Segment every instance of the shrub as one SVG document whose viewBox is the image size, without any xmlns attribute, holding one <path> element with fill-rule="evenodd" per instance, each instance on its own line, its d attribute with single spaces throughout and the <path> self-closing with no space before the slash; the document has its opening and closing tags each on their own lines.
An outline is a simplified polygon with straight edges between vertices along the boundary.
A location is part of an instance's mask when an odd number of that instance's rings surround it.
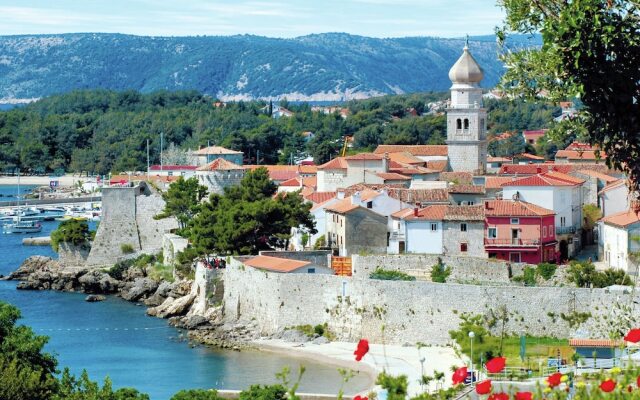
<svg viewBox="0 0 640 400">
<path fill-rule="evenodd" d="M 447 279 L 451 273 L 451 267 L 445 267 L 440 258 L 438 257 L 437 263 L 432 267 L 431 272 L 431 278 L 432 282 L 439 283 L 445 283 Z"/>
<path fill-rule="evenodd" d="M 314 327 L 314 333 L 318 335 L 319 336 L 323 336 L 325 332 L 325 326 L 320 324 L 315 326 Z"/>
<path fill-rule="evenodd" d="M 83 220 L 70 219 L 60 223 L 57 229 L 51 233 L 51 245 L 54 251 L 58 252 L 60 243 L 64 243 L 76 246 L 88 246 L 89 241 L 92 239 L 93 235 L 88 226 L 87 222 Z"/>
<path fill-rule="evenodd" d="M 170 400 L 223 400 L 223 397 L 218 396 L 217 391 L 213 390 L 195 389 L 190 390 L 182 390 L 175 394 Z"/>
<path fill-rule="evenodd" d="M 124 260 L 118 262 L 106 272 L 108 275 L 117 280 L 122 280 L 124 273 L 134 264 L 135 260 L 132 259 Z"/>
<path fill-rule="evenodd" d="M 547 263 L 541 263 L 537 265 L 537 267 L 536 271 L 538 275 L 547 280 L 551 279 L 554 275 L 556 271 L 557 267 L 555 264 Z"/>
<path fill-rule="evenodd" d="M 385 270 L 379 266 L 374 272 L 370 274 L 369 278 L 372 279 L 385 280 L 408 281 L 415 281 L 416 278 L 405 273 L 400 271 Z"/>
<path fill-rule="evenodd" d="M 589 262 L 581 262 L 573 261 L 568 269 L 568 277 L 569 281 L 574 283 L 579 287 L 588 287 L 601 288 L 613 285 L 631 285 L 632 283 L 631 279 L 624 271 L 610 268 L 604 271 L 596 271 L 595 266 Z"/>
<path fill-rule="evenodd" d="M 314 245 L 314 249 L 317 250 L 322 248 L 326 246 L 326 240 L 325 235 L 321 235 L 316 241 Z"/>
<path fill-rule="evenodd" d="M 124 254 L 130 254 L 134 253 L 134 249 L 132 245 L 127 243 L 123 244 L 122 244 L 120 248 L 121 248 L 121 252 Z"/>
<path fill-rule="evenodd" d="M 259 385 L 251 385 L 249 389 L 241 392 L 239 396 L 239 400 L 281 400 L 285 399 L 287 391 L 285 387 L 281 385 L 271 385 L 267 386 Z"/>
</svg>

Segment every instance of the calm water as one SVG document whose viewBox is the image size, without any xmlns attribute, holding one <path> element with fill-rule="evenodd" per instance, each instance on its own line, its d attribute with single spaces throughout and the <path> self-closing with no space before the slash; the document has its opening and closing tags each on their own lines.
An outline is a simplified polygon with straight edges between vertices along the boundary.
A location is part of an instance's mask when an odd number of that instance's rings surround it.
<svg viewBox="0 0 640 400">
<path fill-rule="evenodd" d="M 76 375 L 86 368 L 92 379 L 101 381 L 107 374 L 113 381 L 115 387 L 132 386 L 156 399 L 167 399 L 180 389 L 195 388 L 243 389 L 254 383 L 276 383 L 275 374 L 287 365 L 296 372 L 300 361 L 267 353 L 222 351 L 201 347 L 191 348 L 189 344 L 179 338 L 179 331 L 167 325 L 167 321 L 146 316 L 144 308 L 114 297 L 100 303 L 86 303 L 83 295 L 48 291 L 17 291 L 14 282 L 0 281 L 0 299 L 18 306 L 23 314 L 22 323 L 32 326 L 37 333 L 51 336 L 46 349 L 57 354 L 60 367 L 68 366 Z M 6 275 L 16 268 L 29 255 L 37 254 L 55 256 L 50 247 L 37 247 L 21 246 L 21 240 L 27 235 L 5 235 L 0 233 L 0 274 Z M 304 361 L 307 370 L 300 389 L 306 392 L 338 393 L 340 379 L 336 368 Z M 366 376 L 358 376 L 351 381 L 350 391 L 362 390 L 368 383 Z M 57 226 L 57 222 L 43 222 L 43 231 L 35 236 L 44 236 Z M 0 193 L 15 192 L 16 187 L 0 186 Z"/>
</svg>

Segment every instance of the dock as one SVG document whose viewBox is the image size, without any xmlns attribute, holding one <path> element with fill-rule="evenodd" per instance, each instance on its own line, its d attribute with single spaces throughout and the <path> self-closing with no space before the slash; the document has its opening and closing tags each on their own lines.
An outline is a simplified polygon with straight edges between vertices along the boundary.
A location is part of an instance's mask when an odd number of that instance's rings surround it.
<svg viewBox="0 0 640 400">
<path fill-rule="evenodd" d="M 45 237 L 37 237 L 23 238 L 22 240 L 22 244 L 26 246 L 49 246 L 51 243 L 51 237 L 47 236 Z"/>
</svg>

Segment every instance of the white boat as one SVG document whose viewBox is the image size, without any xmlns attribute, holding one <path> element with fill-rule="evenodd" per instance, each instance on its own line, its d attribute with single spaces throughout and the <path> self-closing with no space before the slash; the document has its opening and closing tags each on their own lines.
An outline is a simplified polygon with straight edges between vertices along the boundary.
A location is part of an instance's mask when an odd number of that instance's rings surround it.
<svg viewBox="0 0 640 400">
<path fill-rule="evenodd" d="M 22 221 L 19 217 L 15 217 L 14 222 L 3 225 L 3 232 L 8 234 L 13 233 L 39 233 L 42 229 L 42 225 L 37 221 L 32 220 L 28 221 Z"/>
</svg>

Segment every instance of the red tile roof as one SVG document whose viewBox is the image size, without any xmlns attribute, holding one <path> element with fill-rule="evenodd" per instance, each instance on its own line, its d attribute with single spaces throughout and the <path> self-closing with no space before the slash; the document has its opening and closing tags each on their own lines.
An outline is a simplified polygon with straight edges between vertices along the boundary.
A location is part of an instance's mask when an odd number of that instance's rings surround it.
<svg viewBox="0 0 640 400">
<path fill-rule="evenodd" d="M 336 197 L 336 192 L 314 192 L 304 197 L 306 198 L 305 199 L 317 204 L 326 202 L 328 200 L 332 199 Z"/>
<path fill-rule="evenodd" d="M 174 170 L 185 171 L 192 171 L 197 169 L 197 166 L 187 165 L 162 165 L 164 166 L 157 165 L 153 165 L 148 169 L 151 171 L 164 171 L 171 170 L 176 171 Z"/>
<path fill-rule="evenodd" d="M 599 195 L 609 191 L 616 188 L 627 185 L 626 184 L 626 181 L 622 179 L 618 180 L 605 186 L 598 194 Z"/>
<path fill-rule="evenodd" d="M 473 180 L 473 174 L 466 172 L 440 172 L 440 180 L 444 181 L 453 182 L 457 184 L 472 184 Z"/>
<path fill-rule="evenodd" d="M 596 150 L 559 150 L 554 157 L 557 159 L 566 159 L 576 161 L 580 160 L 597 161 L 603 161 L 607 158 L 603 151 L 598 153 L 600 154 L 596 154 Z"/>
<path fill-rule="evenodd" d="M 516 158 L 527 159 L 534 160 L 544 160 L 545 158 L 543 157 L 527 153 L 522 153 L 513 157 Z"/>
<path fill-rule="evenodd" d="M 462 221 L 484 221 L 484 209 L 482 205 L 478 206 L 462 206 L 440 205 L 432 205 L 418 210 L 416 215 L 415 211 L 406 215 L 401 219 L 408 221 L 420 220 L 435 221 L 449 220 Z"/>
<path fill-rule="evenodd" d="M 333 159 L 328 162 L 317 167 L 317 170 L 323 170 L 328 169 L 332 170 L 341 169 L 347 169 L 347 163 L 344 157 L 338 157 Z"/>
<path fill-rule="evenodd" d="M 513 200 L 489 200 L 485 202 L 485 215 L 496 217 L 501 216 L 506 217 L 544 216 L 555 215 L 554 211 L 530 203 Z"/>
<path fill-rule="evenodd" d="M 498 157 L 488 156 L 487 158 L 487 162 L 512 162 L 512 158 L 506 157 Z"/>
<path fill-rule="evenodd" d="M 389 159 L 394 162 L 399 163 L 411 165 L 419 165 L 421 166 L 425 164 L 425 161 L 419 158 L 418 158 L 407 152 L 399 152 L 397 153 L 389 153 Z"/>
<path fill-rule="evenodd" d="M 514 178 L 510 177 L 494 176 L 487 176 L 485 179 L 485 188 L 488 189 L 497 189 L 501 188 L 504 183 L 511 182 Z"/>
<path fill-rule="evenodd" d="M 411 180 L 411 178 L 402 174 L 393 172 L 388 172 L 390 173 L 377 173 L 376 175 L 386 181 L 389 180 Z"/>
<path fill-rule="evenodd" d="M 396 199 L 409 204 L 422 203 L 450 203 L 448 189 L 410 189 L 402 188 L 400 189 L 388 189 L 389 196 Z"/>
<path fill-rule="evenodd" d="M 543 129 L 541 130 L 527 130 L 523 131 L 523 136 L 526 138 L 536 139 L 544 135 L 548 130 L 549 129 Z"/>
<path fill-rule="evenodd" d="M 603 173 L 612 173 L 607 166 L 603 164 L 569 164 L 542 163 L 540 164 L 529 164 L 525 165 L 511 164 L 503 164 L 497 174 L 504 175 L 533 175 L 538 173 L 552 171 L 562 172 L 566 174 L 576 170 L 586 170 L 597 171 Z"/>
<path fill-rule="evenodd" d="M 359 205 L 352 204 L 352 200 L 350 197 L 341 200 L 333 204 L 326 208 L 326 211 L 332 212 L 340 214 L 344 214 L 359 208 Z"/>
<path fill-rule="evenodd" d="M 289 187 L 302 187 L 300 186 L 309 187 L 316 187 L 317 181 L 317 177 L 309 177 L 305 178 L 301 177 L 294 177 L 283 182 L 278 186 Z"/>
<path fill-rule="evenodd" d="M 433 161 L 428 161 L 426 167 L 433 170 L 439 171 L 441 172 L 446 170 L 448 165 L 448 161 L 444 160 L 437 160 Z"/>
<path fill-rule="evenodd" d="M 578 179 L 562 173 L 552 172 L 547 172 L 549 173 L 540 174 L 521 178 L 510 181 L 503 184 L 502 187 L 513 186 L 555 186 L 553 187 L 562 186 L 575 186 L 584 183 L 584 180 Z"/>
<path fill-rule="evenodd" d="M 569 346 L 574 347 L 604 347 L 608 348 L 617 347 L 621 346 L 624 343 L 620 340 L 604 339 L 569 339 Z"/>
<path fill-rule="evenodd" d="M 242 170 L 245 168 L 241 166 L 229 161 L 222 158 L 219 158 L 206 165 L 197 168 L 197 171 L 208 171 L 229 170 Z"/>
<path fill-rule="evenodd" d="M 379 145 L 374 152 L 376 154 L 393 153 L 406 152 L 412 155 L 417 156 L 448 156 L 448 147 L 445 145 Z"/>
<path fill-rule="evenodd" d="M 640 218 L 638 215 L 638 213 L 631 209 L 620 213 L 613 214 L 609 216 L 602 218 L 601 221 L 605 223 L 610 225 L 614 225 L 620 227 L 625 227 L 630 225 L 636 223 L 640 222 Z"/>
<path fill-rule="evenodd" d="M 377 160 L 381 160 L 384 158 L 382 155 L 371 153 L 360 153 L 358 154 L 345 157 L 346 160 L 351 161 L 362 161 Z"/>
<path fill-rule="evenodd" d="M 449 187 L 448 189 L 449 193 L 458 194 L 485 194 L 485 187 L 476 185 L 468 184 L 457 184 Z"/>
<path fill-rule="evenodd" d="M 400 210 L 393 213 L 389 216 L 396 218 L 403 219 L 408 216 L 414 213 L 414 209 L 412 208 L 407 208 Z"/>
<path fill-rule="evenodd" d="M 618 178 L 602 173 L 596 171 L 588 170 L 579 170 L 574 172 L 593 177 L 603 181 L 608 184 L 611 183 L 618 181 Z"/>
<path fill-rule="evenodd" d="M 274 272 L 287 273 L 308 265 L 312 263 L 306 261 L 302 261 L 261 255 L 252 258 L 243 262 L 245 265 L 260 269 L 266 270 Z"/>
</svg>

